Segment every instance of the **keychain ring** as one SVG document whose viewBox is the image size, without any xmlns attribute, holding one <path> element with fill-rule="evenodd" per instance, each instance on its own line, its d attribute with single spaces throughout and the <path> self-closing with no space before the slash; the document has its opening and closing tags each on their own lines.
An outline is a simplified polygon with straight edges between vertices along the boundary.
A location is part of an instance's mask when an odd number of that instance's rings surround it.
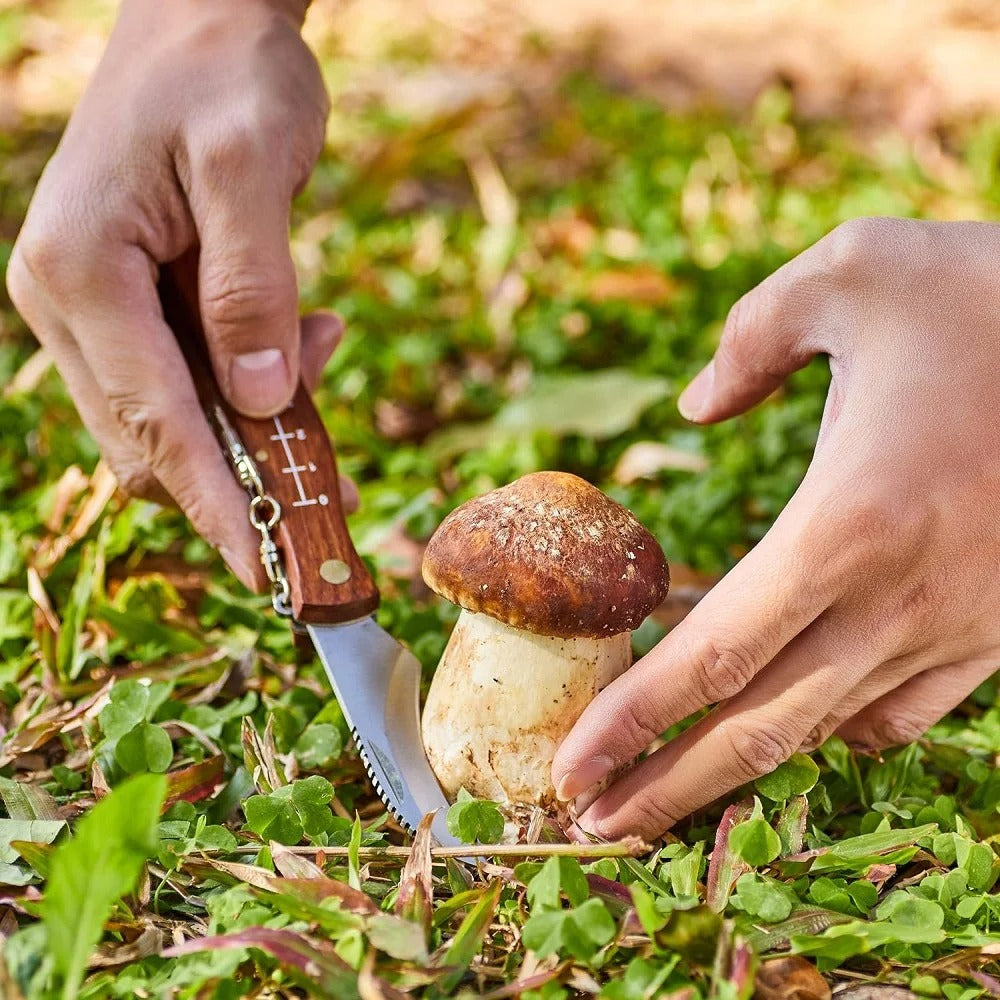
<svg viewBox="0 0 1000 1000">
<path fill-rule="evenodd" d="M 279 519 L 281 511 L 279 503 L 270 495 L 259 495 L 252 496 L 249 507 L 249 518 L 251 525 L 259 531 L 272 529 Z M 261 510 L 263 506 L 269 512 L 265 515 Z"/>
</svg>

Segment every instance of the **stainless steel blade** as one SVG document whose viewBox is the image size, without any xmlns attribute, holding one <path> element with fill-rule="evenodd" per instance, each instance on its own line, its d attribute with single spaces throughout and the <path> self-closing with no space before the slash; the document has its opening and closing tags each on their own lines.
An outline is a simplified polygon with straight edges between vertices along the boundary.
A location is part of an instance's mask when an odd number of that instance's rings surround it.
<svg viewBox="0 0 1000 1000">
<path fill-rule="evenodd" d="M 346 625 L 333 626 L 307 625 L 308 632 L 317 650 L 351 730 L 376 791 L 400 823 L 412 834 L 425 813 L 438 809 L 432 828 L 433 837 L 442 847 L 461 843 L 447 831 L 446 818 L 448 803 L 427 760 L 420 735 L 419 702 L 420 664 L 414 656 L 370 618 Z"/>
</svg>

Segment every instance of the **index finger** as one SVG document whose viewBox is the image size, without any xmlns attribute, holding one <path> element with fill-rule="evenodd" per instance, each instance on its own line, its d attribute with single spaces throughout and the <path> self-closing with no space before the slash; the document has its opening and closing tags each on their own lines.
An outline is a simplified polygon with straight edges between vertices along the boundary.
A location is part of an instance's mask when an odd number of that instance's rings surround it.
<svg viewBox="0 0 1000 1000">
<path fill-rule="evenodd" d="M 134 444 L 153 474 L 191 521 L 197 532 L 219 551 L 241 579 L 251 587 L 262 582 L 256 557 L 256 537 L 246 517 L 233 514 L 246 509 L 246 497 L 227 463 L 199 402 L 190 372 L 174 334 L 164 320 L 155 283 L 156 265 L 137 246 L 121 246 L 94 255 L 87 294 L 74 297 L 75 313 L 66 320 L 123 436 Z"/>
<path fill-rule="evenodd" d="M 553 781 L 561 799 L 568 802 L 619 767 L 628 764 L 665 730 L 703 707 L 727 700 L 740 692 L 790 642 L 826 610 L 837 595 L 837 574 L 829 571 L 829 560 L 817 559 L 816 542 L 808 537 L 812 506 L 802 501 L 801 488 L 764 539 L 727 575 L 659 645 L 605 689 L 588 706 L 558 750 L 552 767 Z"/>
<path fill-rule="evenodd" d="M 832 705 L 846 696 L 885 656 L 883 648 L 844 628 L 836 609 L 795 638 L 747 690 L 720 707 L 638 765 L 589 806 L 578 822 L 582 829 L 610 839 L 629 832 L 653 839 L 682 818 L 738 787 L 769 772 L 793 754 Z"/>
</svg>

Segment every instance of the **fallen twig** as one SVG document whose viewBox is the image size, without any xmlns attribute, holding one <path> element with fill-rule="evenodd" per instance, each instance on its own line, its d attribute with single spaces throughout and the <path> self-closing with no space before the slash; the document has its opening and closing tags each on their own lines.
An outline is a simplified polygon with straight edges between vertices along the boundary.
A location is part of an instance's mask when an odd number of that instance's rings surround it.
<svg viewBox="0 0 1000 1000">
<path fill-rule="evenodd" d="M 435 846 L 430 849 L 433 858 L 490 857 L 542 857 L 559 856 L 581 858 L 637 857 L 652 852 L 652 846 L 636 837 L 628 837 L 618 841 L 585 845 L 572 843 L 462 845 L 446 847 Z M 362 847 L 358 848 L 358 860 L 408 859 L 412 850 L 410 846 L 387 845 Z M 327 857 L 347 857 L 351 848 L 344 846 L 307 847 L 294 846 L 286 849 L 292 853 L 312 855 L 322 854 Z M 266 845 L 244 844 L 234 850 L 238 853 L 256 853 Z"/>
</svg>

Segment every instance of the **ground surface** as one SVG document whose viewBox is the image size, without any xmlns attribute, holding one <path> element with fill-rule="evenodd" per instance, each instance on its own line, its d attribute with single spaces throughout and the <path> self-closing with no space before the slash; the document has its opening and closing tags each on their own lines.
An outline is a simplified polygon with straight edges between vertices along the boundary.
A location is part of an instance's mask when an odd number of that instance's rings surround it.
<svg viewBox="0 0 1000 1000">
<path fill-rule="evenodd" d="M 242 592 L 175 513 L 119 498 L 55 376 L 7 305 L 0 314 L 0 936 L 0 997 L 74 996 L 103 997 L 450 996 L 746 997 L 754 990 L 768 999 L 895 986 L 956 1000 L 999 994 L 995 838 L 998 832 L 1000 716 L 990 684 L 919 744 L 874 759 L 856 758 L 837 740 L 736 797 L 732 808 L 696 817 L 640 858 L 582 859 L 488 857 L 476 873 L 430 860 L 419 844 L 407 866 L 379 848 L 404 843 L 369 788 L 317 665 L 295 666 L 289 635 L 260 599 Z M 805 471 L 821 411 L 827 373 L 817 364 L 747 419 L 694 431 L 675 414 L 675 393 L 709 355 L 728 306 L 746 289 L 844 218 L 867 213 L 992 218 L 1000 189 L 995 171 L 1000 138 L 984 74 L 967 73 L 974 100 L 936 99 L 918 115 L 891 100 L 875 108 L 830 73 L 831 102 L 801 100 L 802 112 L 843 111 L 850 124 L 804 119 L 782 88 L 733 87 L 719 98 L 733 113 L 664 109 L 663 56 L 681 48 L 694 67 L 709 24 L 759 34 L 761 24 L 721 3 L 674 15 L 659 51 L 623 71 L 605 48 L 584 65 L 578 44 L 475 29 L 497 9 L 464 5 L 462 21 L 441 4 L 442 29 L 425 42 L 398 6 L 371 6 L 349 40 L 335 30 L 351 12 L 316 11 L 310 27 L 336 98 L 327 152 L 296 212 L 294 243 L 305 307 L 336 306 L 351 329 L 318 394 L 322 413 L 363 496 L 353 530 L 386 595 L 381 620 L 433 670 L 455 613 L 426 594 L 416 572 L 423 541 L 454 504 L 536 468 L 564 468 L 590 478 L 632 508 L 659 538 L 675 569 L 678 597 L 635 636 L 639 652 L 650 647 L 697 593 L 760 538 Z M 0 56 L 5 68 L 0 196 L 0 252 L 6 254 L 37 176 L 108 23 L 103 5 L 44 3 L 0 9 Z M 907 5 L 910 25 L 936 24 L 944 34 L 905 50 L 925 62 L 955 31 L 974 47 L 996 30 L 987 5 Z M 850 5 L 762 6 L 793 21 L 810 8 L 815 32 L 832 41 Z M 455 818 L 466 832 L 496 838 L 497 812 L 472 805 Z M 896 86 L 902 41 L 867 76 L 873 94 Z M 714 57 L 707 52 L 676 96 L 711 90 Z M 566 15 L 557 35 L 582 24 Z M 376 28 L 391 12 L 395 34 Z"/>
</svg>

